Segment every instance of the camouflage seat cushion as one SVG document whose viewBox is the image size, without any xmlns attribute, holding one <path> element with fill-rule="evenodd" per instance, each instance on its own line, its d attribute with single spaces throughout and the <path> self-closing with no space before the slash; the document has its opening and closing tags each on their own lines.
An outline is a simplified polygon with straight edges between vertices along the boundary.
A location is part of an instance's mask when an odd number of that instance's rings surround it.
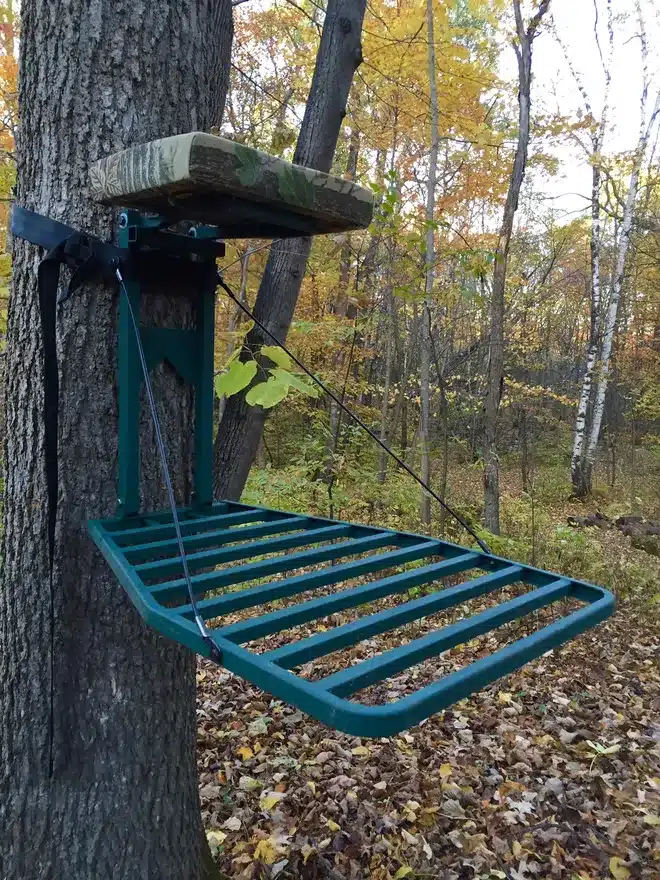
<svg viewBox="0 0 660 880">
<path fill-rule="evenodd" d="M 98 161 L 90 169 L 91 198 L 102 203 L 162 214 L 176 219 L 218 225 L 225 237 L 285 237 L 344 231 L 368 226 L 372 216 L 373 198 L 371 191 L 346 180 L 296 165 L 232 141 L 201 132 L 193 132 L 138 145 Z"/>
</svg>

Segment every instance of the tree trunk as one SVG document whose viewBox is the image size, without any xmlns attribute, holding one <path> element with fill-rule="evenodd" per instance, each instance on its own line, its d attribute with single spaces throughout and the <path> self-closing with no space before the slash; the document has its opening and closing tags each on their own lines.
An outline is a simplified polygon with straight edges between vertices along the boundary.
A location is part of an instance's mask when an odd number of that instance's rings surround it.
<svg viewBox="0 0 660 880">
<path fill-rule="evenodd" d="M 529 492 L 529 475 L 530 471 L 529 462 L 529 453 L 527 423 L 527 411 L 525 405 L 521 404 L 518 408 L 518 427 L 520 450 L 520 463 L 522 490 L 525 494 Z"/>
<path fill-rule="evenodd" d="M 43 439 L 42 348 L 37 307 L 38 249 L 18 239 L 14 243 L 14 282 L 7 332 L 5 531 L 2 550 L 4 569 L 0 600 L 0 828 L 0 876 L 14 880 L 58 880 L 62 878 L 198 880 L 206 853 L 199 808 L 195 752 L 195 656 L 147 629 L 86 533 L 87 519 L 113 515 L 116 501 L 117 414 L 116 367 L 116 291 L 89 283 L 57 311 L 60 366 L 59 502 L 52 582 L 49 573 Z M 21 30 L 20 129 L 17 203 L 109 240 L 117 223 L 115 211 L 90 203 L 86 196 L 90 161 L 137 143 L 219 123 L 227 87 L 232 30 L 230 1 L 142 5 L 139 12 L 128 0 L 45 3 L 23 0 Z M 155 376 L 178 498 L 183 501 L 191 485 L 192 394 L 165 368 Z M 144 504 L 162 506 L 165 496 L 151 432 L 145 415 L 142 487 Z M 153 313 L 163 320 L 186 321 L 191 306 L 170 289 L 153 299 Z"/>
<path fill-rule="evenodd" d="M 623 284 L 639 185 L 640 176 L 645 159 L 650 135 L 660 110 L 660 94 L 656 97 L 650 117 L 647 120 L 647 107 L 650 82 L 648 67 L 648 48 L 645 25 L 639 0 L 635 4 L 640 33 L 643 84 L 640 100 L 640 121 L 638 141 L 634 157 L 618 240 L 616 258 L 608 307 L 603 326 L 603 333 L 600 354 L 600 372 L 585 458 L 585 476 L 589 491 L 591 487 L 591 474 L 598 446 L 609 378 L 610 360 Z"/>
<path fill-rule="evenodd" d="M 361 61 L 361 30 L 367 0 L 329 0 L 311 88 L 293 160 L 295 163 L 326 172 L 330 169 L 354 73 Z M 217 497 L 238 498 L 242 491 L 259 444 L 267 414 L 261 407 L 249 407 L 242 392 L 228 399 L 214 447 L 214 490 Z M 259 290 L 254 310 L 257 317 L 280 340 L 285 340 L 291 321 L 304 275 L 311 244 L 311 238 L 298 238 L 276 243 L 271 249 Z M 254 350 L 264 343 L 272 343 L 255 327 L 248 337 L 248 345 Z"/>
<path fill-rule="evenodd" d="M 431 148 L 429 156 L 429 165 L 426 206 L 425 279 L 424 301 L 421 320 L 420 349 L 420 424 L 421 480 L 429 486 L 431 473 L 430 462 L 429 433 L 430 409 L 430 336 L 429 303 L 432 295 L 435 276 L 435 231 L 434 227 L 435 205 L 435 193 L 439 143 L 439 121 L 436 70 L 436 53 L 434 35 L 434 23 L 433 0 L 427 0 L 426 18 L 428 41 L 428 69 L 430 92 L 431 122 Z M 431 498 L 423 488 L 420 497 L 420 519 L 425 526 L 431 526 Z"/>
<path fill-rule="evenodd" d="M 335 301 L 330 303 L 329 310 L 341 318 L 346 318 L 350 306 L 352 319 L 356 317 L 357 313 L 356 307 L 349 304 L 349 287 L 351 271 L 351 260 L 352 254 L 350 233 L 345 233 L 341 249 L 337 295 Z M 341 424 L 340 409 L 335 400 L 329 399 L 329 427 L 325 453 L 325 473 L 330 495 L 335 476 L 335 460 Z M 351 134 L 345 177 L 350 180 L 354 180 L 356 175 L 359 152 L 359 131 L 355 126 Z M 341 351 L 332 359 L 335 367 L 340 363 Z M 355 344 L 355 331 L 351 350 Z"/>
<path fill-rule="evenodd" d="M 590 329 L 589 344 L 578 404 L 571 461 L 571 479 L 573 493 L 578 497 L 585 497 L 591 489 L 585 467 L 585 443 L 587 432 L 587 420 L 595 369 L 597 361 L 600 330 L 600 262 L 601 234 L 600 205 L 601 169 L 598 158 L 602 144 L 602 137 L 593 140 L 592 161 L 592 216 L 590 250 L 591 268 Z"/>
<path fill-rule="evenodd" d="M 590 479 L 587 473 L 585 456 L 588 421 L 600 336 L 601 302 L 601 255 L 602 237 L 601 214 L 602 154 L 607 127 L 614 45 L 613 21 L 611 4 L 607 3 L 608 52 L 604 67 L 605 85 L 601 118 L 591 137 L 592 191 L 591 206 L 590 267 L 590 327 L 589 340 L 577 411 L 571 460 L 571 478 L 573 494 L 584 498 L 590 491 Z M 570 70 L 583 97 L 588 115 L 593 118 L 590 98 L 580 76 L 574 68 L 566 48 L 562 46 Z"/>
<path fill-rule="evenodd" d="M 542 18 L 547 11 L 550 0 L 542 0 L 529 25 L 525 28 L 520 7 L 520 0 L 513 0 L 516 22 L 517 40 L 514 45 L 518 63 L 519 81 L 518 101 L 519 105 L 519 127 L 517 147 L 506 200 L 496 253 L 491 300 L 490 354 L 488 385 L 485 408 L 484 475 L 484 525 L 495 534 L 500 534 L 499 495 L 499 461 L 497 448 L 498 418 L 504 379 L 504 329 L 505 291 L 508 257 L 511 237 L 527 160 L 530 130 L 532 45 Z"/>
<path fill-rule="evenodd" d="M 385 293 L 386 299 L 386 346 L 385 367 L 381 407 L 381 415 L 380 438 L 381 442 L 386 443 L 388 439 L 388 420 L 390 391 L 392 376 L 394 341 L 394 326 L 395 316 L 391 274 L 392 270 L 390 266 L 390 276 Z M 379 456 L 378 483 L 384 484 L 386 479 L 388 456 L 384 449 L 380 449 Z"/>
<path fill-rule="evenodd" d="M 609 376 L 610 359 L 624 279 L 625 268 L 631 233 L 634 208 L 638 185 L 640 167 L 636 164 L 631 175 L 625 209 L 618 242 L 615 274 L 604 323 L 600 357 L 600 370 L 584 465 L 584 480 L 587 493 L 591 491 L 591 476 L 599 440 Z"/>
<path fill-rule="evenodd" d="M 337 299 L 329 304 L 329 311 L 341 317 L 347 317 L 354 318 L 357 310 L 349 301 L 349 290 L 352 256 L 351 233 L 345 233 L 343 237 L 340 259 Z M 350 137 L 348 155 L 346 165 L 345 178 L 352 181 L 356 179 L 360 144 L 360 130 L 354 125 Z"/>
</svg>

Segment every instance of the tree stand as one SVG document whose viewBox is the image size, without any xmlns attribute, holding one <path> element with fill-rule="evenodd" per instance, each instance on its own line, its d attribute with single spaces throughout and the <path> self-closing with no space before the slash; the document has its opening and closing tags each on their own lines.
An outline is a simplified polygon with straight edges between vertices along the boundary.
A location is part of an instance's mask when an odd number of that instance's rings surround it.
<svg viewBox="0 0 660 880">
<path fill-rule="evenodd" d="M 220 138 L 194 133 L 138 146 L 98 162 L 91 170 L 92 192 L 97 200 L 131 209 L 121 214 L 118 247 L 87 241 L 91 258 L 120 282 L 118 377 L 119 413 L 118 505 L 116 519 L 89 522 L 89 533 L 148 625 L 335 728 L 359 736 L 384 736 L 396 733 L 463 698 L 605 619 L 614 610 L 614 597 L 604 589 L 430 537 L 222 501 L 212 502 L 214 304 L 218 281 L 216 261 L 224 253 L 221 237 L 289 237 L 342 231 L 367 226 L 372 214 L 372 194 L 355 184 L 292 164 Z M 195 453 L 194 496 L 188 506 L 153 512 L 139 512 L 139 416 L 143 386 L 152 407 L 157 435 L 159 428 L 148 372 L 165 359 L 195 391 Z M 357 692 L 498 627 L 565 599 L 576 599 L 582 606 L 562 616 L 563 604 L 555 622 L 392 703 L 374 706 L 351 699 Z M 313 682 L 294 671 L 308 662 L 515 583 L 532 588 L 489 609 Z M 158 329 L 139 326 L 143 279 L 153 272 L 185 272 L 196 304 L 196 323 L 193 329 Z M 356 620 L 259 654 L 246 645 L 252 641 L 358 606 L 367 612 Z M 14 220 L 15 233 L 52 248 L 55 235 L 46 236 L 20 208 Z M 429 593 L 372 614 L 369 603 L 424 585 Z M 328 586 L 337 590 L 263 613 L 263 605 Z M 460 573 L 468 578 L 456 586 L 442 588 L 442 578 Z M 251 615 L 238 622 L 222 622 L 229 614 L 249 609 Z M 167 230 L 183 222 L 190 228 L 184 232 Z M 73 268 L 87 264 L 77 253 Z"/>
</svg>

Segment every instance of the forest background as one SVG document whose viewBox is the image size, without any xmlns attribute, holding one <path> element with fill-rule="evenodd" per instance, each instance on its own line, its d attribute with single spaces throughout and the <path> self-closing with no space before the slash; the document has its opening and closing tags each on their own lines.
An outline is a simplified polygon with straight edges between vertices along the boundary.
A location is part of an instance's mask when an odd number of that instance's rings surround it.
<svg viewBox="0 0 660 880">
<path fill-rule="evenodd" d="M 511 42 L 516 30 L 511 4 L 462 0 L 434 3 L 435 100 L 430 77 L 426 2 L 369 2 L 363 37 L 363 62 L 356 73 L 333 170 L 374 189 L 379 205 L 368 231 L 315 240 L 288 339 L 291 347 L 413 467 L 424 470 L 426 448 L 431 483 L 501 554 L 574 574 L 657 602 L 657 537 L 601 528 L 575 529 L 575 518 L 599 512 L 613 521 L 623 515 L 653 519 L 659 515 L 660 319 L 658 272 L 657 80 L 652 51 L 658 14 L 652 3 L 555 4 L 542 23 L 534 45 L 531 133 L 528 161 L 512 235 L 505 292 L 503 378 L 498 411 L 499 517 L 484 520 L 483 481 L 492 315 L 491 296 L 502 209 L 511 177 L 518 132 L 517 65 Z M 281 388 L 271 411 L 245 493 L 249 501 L 431 532 L 465 543 L 467 536 L 439 507 L 424 505 L 413 482 L 328 401 Z M 291 158 L 313 69 L 321 12 L 317 3 L 240 4 L 224 133 L 251 145 Z M 253 303 L 268 251 L 257 241 L 233 246 L 227 275 L 248 303 Z M 223 301 L 218 332 L 227 358 L 218 362 L 219 392 L 237 387 L 223 368 L 250 328 L 231 303 Z M 427 215 L 434 107 L 438 121 L 433 217 Z M 617 288 L 627 197 L 633 187 L 629 233 Z M 433 238 L 432 284 L 428 287 L 428 230 Z M 600 292 L 594 301 L 594 249 Z M 424 405 L 428 407 L 428 436 L 423 429 Z"/>
<path fill-rule="evenodd" d="M 374 190 L 377 208 L 369 230 L 315 239 L 286 342 L 409 466 L 420 472 L 498 554 L 607 586 L 616 592 L 620 611 L 592 641 L 578 640 L 546 669 L 542 663 L 485 692 L 403 739 L 340 749 L 322 727 L 294 714 L 284 737 L 276 708 L 267 733 L 254 713 L 271 711 L 261 693 L 201 663 L 198 673 L 199 759 L 205 825 L 218 863 L 238 876 L 275 876 L 289 857 L 291 877 L 314 865 L 311 845 L 283 843 L 278 805 L 285 792 L 284 769 L 300 776 L 300 825 L 314 826 L 315 848 L 366 874 L 367 846 L 354 855 L 337 828 L 350 811 L 331 784 L 359 777 L 360 800 L 385 798 L 384 776 L 405 780 L 399 815 L 374 812 L 368 877 L 389 880 L 457 864 L 492 865 L 493 852 L 512 869 L 478 876 L 524 878 L 535 857 L 577 878 L 655 876 L 657 828 L 657 625 L 660 600 L 660 183 L 658 172 L 658 8 L 653 0 L 553 0 L 534 33 L 528 160 L 513 220 L 499 329 L 494 332 L 494 286 L 501 259 L 502 220 L 520 140 L 517 55 L 520 44 L 512 0 L 368 0 L 361 63 L 356 71 L 332 170 Z M 281 381 L 272 381 L 259 399 L 269 413 L 242 498 L 251 503 L 428 533 L 466 544 L 471 538 L 334 405 L 315 393 L 280 354 Z M 314 0 L 235 0 L 231 82 L 221 134 L 292 160 L 312 79 L 325 6 Z M 0 2 L 0 331 L 3 337 L 12 270 L 7 224 L 15 177 L 17 43 L 21 34 L 16 2 Z M 501 742 L 485 723 L 496 716 L 510 767 L 541 750 L 525 783 L 541 804 L 566 784 L 567 802 L 558 812 L 558 837 L 539 820 L 528 833 L 528 803 L 516 788 L 502 794 L 504 830 L 496 828 L 485 793 L 492 781 L 466 761 L 475 749 L 465 730 L 468 716 L 483 750 Z M 228 405 L 271 374 L 261 363 L 254 374 L 238 366 L 251 325 L 233 303 L 219 296 L 216 377 L 219 446 Z M 255 304 L 271 243 L 231 242 L 224 262 L 226 278 L 250 309 Z M 423 806 L 423 767 L 435 764 L 446 795 L 468 798 L 453 817 L 442 815 L 437 831 L 424 830 L 440 808 Z M 585 815 L 596 808 L 599 839 L 576 834 L 575 803 Z M 259 756 L 268 737 L 291 754 L 268 763 Z M 381 844 L 393 821 L 406 824 L 397 843 Z M 562 769 L 541 788 L 539 766 Z M 569 700 L 582 726 L 566 731 Z M 545 3 L 522 3 L 525 23 Z M 502 369 L 492 367 L 501 331 Z M 468 819 L 459 830 L 439 826 Z"/>
<path fill-rule="evenodd" d="M 413 468 L 422 469 L 436 491 L 480 531 L 498 553 L 635 593 L 657 604 L 658 535 L 619 534 L 601 521 L 601 528 L 575 529 L 575 518 L 599 512 L 613 520 L 621 516 L 660 517 L 660 195 L 657 156 L 657 77 L 651 48 L 658 33 L 658 11 L 653 2 L 554 3 L 535 40 L 530 148 L 511 240 L 504 302 L 504 360 L 497 419 L 498 515 L 484 517 L 483 490 L 485 419 L 491 345 L 491 295 L 502 209 L 511 177 L 518 130 L 517 77 L 512 6 L 504 0 L 439 0 L 434 9 L 435 97 L 430 77 L 427 4 L 424 0 L 369 0 L 363 35 L 363 59 L 354 81 L 332 171 L 374 189 L 378 209 L 368 231 L 315 239 L 288 338 L 291 348 Z M 466 542 L 461 527 L 417 492 L 415 484 L 330 401 L 284 386 L 277 388 L 245 493 L 247 501 L 424 531 Z M 324 10 L 315 0 L 236 2 L 231 83 L 222 134 L 291 159 L 312 76 Z M 11 0 L 0 5 L 0 219 L 3 248 L 0 271 L 3 332 L 12 269 L 6 230 L 15 172 L 18 9 Z M 218 416 L 222 417 L 226 391 L 242 393 L 230 371 L 250 325 L 231 302 L 221 299 L 218 322 Z M 247 304 L 253 304 L 269 249 L 261 241 L 244 241 L 229 246 L 226 276 Z M 632 197 L 629 238 L 618 295 L 615 287 L 633 172 L 639 177 Z M 434 108 L 438 119 L 433 216 L 427 215 Z M 428 230 L 433 238 L 432 280 L 428 287 Z M 594 245 L 601 296 L 594 298 Z M 610 329 L 609 353 L 602 349 Z"/>
<path fill-rule="evenodd" d="M 657 600 L 658 535 L 620 534 L 601 521 L 601 528 L 575 529 L 575 518 L 599 512 L 613 520 L 621 516 L 660 517 L 660 195 L 657 158 L 657 73 L 652 48 L 659 26 L 654 2 L 554 3 L 535 37 L 529 155 L 511 239 L 504 299 L 504 360 L 497 415 L 498 515 L 484 515 L 483 481 L 492 320 L 491 297 L 502 209 L 510 182 L 518 133 L 517 74 L 512 6 L 504 0 L 442 0 L 433 4 L 435 84 L 431 80 L 426 0 L 369 0 L 363 35 L 363 61 L 356 73 L 332 170 L 374 189 L 378 209 L 368 231 L 315 239 L 288 338 L 291 348 L 365 420 L 502 554 Z M 424 531 L 465 543 L 467 535 L 370 441 L 331 402 L 284 385 L 276 389 L 244 497 L 251 502 Z M 312 76 L 324 10 L 315 0 L 236 2 L 231 82 L 222 134 L 291 159 Z M 0 5 L 0 222 L 4 245 L 15 170 L 18 9 L 12 0 Z M 230 301 L 219 300 L 217 381 L 219 421 L 225 406 L 225 392 L 242 393 L 235 356 L 251 326 Z M 226 275 L 248 305 L 253 304 L 269 250 L 262 241 L 244 241 L 229 246 Z M 2 314 L 6 314 L 12 260 L 6 245 L 0 259 Z M 618 294 L 617 273 L 625 231 L 626 198 L 637 173 Z M 430 174 L 434 109 L 437 117 L 436 166 Z M 431 176 L 434 180 L 432 217 L 427 210 Z M 600 294 L 594 297 L 594 247 Z M 429 230 L 433 256 L 429 284 Z"/>
</svg>

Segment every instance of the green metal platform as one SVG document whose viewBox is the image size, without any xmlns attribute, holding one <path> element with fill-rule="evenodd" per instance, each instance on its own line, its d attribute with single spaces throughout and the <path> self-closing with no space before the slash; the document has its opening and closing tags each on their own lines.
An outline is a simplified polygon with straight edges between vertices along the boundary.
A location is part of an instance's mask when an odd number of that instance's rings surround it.
<svg viewBox="0 0 660 880">
<path fill-rule="evenodd" d="M 181 511 L 181 526 L 201 616 L 215 625 L 209 631 L 221 655 L 223 666 L 333 727 L 356 736 L 389 736 L 456 702 L 605 619 L 613 612 L 614 598 L 607 590 L 428 537 L 299 515 L 233 503 L 217 503 L 203 513 L 192 509 Z M 170 513 L 90 522 L 90 533 L 147 624 L 202 655 L 209 656 L 209 648 L 194 625 Z M 536 632 L 393 703 L 377 706 L 363 704 L 350 698 L 358 691 L 529 613 L 571 597 L 585 604 Z M 476 597 L 485 596 L 517 582 L 533 588 L 487 610 L 312 683 L 293 671 L 299 666 Z M 422 586 L 432 592 L 262 654 L 245 644 L 324 617 Z M 327 586 L 337 591 L 263 614 L 263 604 Z M 255 615 L 239 622 L 222 625 L 223 616 L 246 609 Z M 459 574 L 467 580 L 443 589 L 442 578 Z M 415 562 L 418 566 L 392 574 L 402 564 Z M 364 575 L 375 578 L 355 586 Z"/>
<path fill-rule="evenodd" d="M 371 214 L 370 195 L 353 185 L 278 161 L 253 157 L 264 180 L 245 183 L 246 149 L 218 144 L 198 180 L 194 150 L 200 138 L 181 136 L 109 158 L 95 176 L 101 201 L 138 204 L 148 210 L 170 210 L 162 192 L 175 201 L 172 216 L 146 216 L 130 210 L 121 214 L 118 246 L 122 251 L 118 332 L 118 399 L 119 421 L 117 518 L 88 523 L 91 536 L 148 625 L 335 728 L 359 736 L 386 736 L 413 725 L 604 620 L 614 609 L 614 597 L 604 589 L 425 536 L 213 500 L 212 483 L 214 337 L 217 260 L 224 252 L 221 236 L 260 230 L 259 185 L 270 194 L 269 224 L 283 236 L 307 233 L 365 226 Z M 144 377 L 147 373 L 165 359 L 195 391 L 195 446 L 194 491 L 190 506 L 177 511 L 190 581 L 186 577 L 172 512 L 141 513 L 140 501 L 140 408 Z M 558 610 L 554 622 L 392 703 L 368 706 L 354 698 L 359 691 L 549 605 Z M 498 597 L 498 592 L 515 583 L 528 587 L 513 598 L 503 597 L 488 609 L 312 682 L 295 670 L 305 664 L 478 597 Z M 142 274 L 155 259 L 162 271 L 183 273 L 196 315 L 194 328 L 138 327 L 143 308 Z M 359 619 L 298 640 L 291 629 L 348 609 L 363 611 Z M 192 180 L 198 189 L 192 219 L 218 218 L 222 225 L 177 231 Z M 408 597 L 408 590 L 424 587 L 424 595 L 375 611 L 369 604 L 389 596 Z M 280 633 L 293 636 L 275 649 L 259 652 L 253 642 Z M 290 176 L 310 195 L 301 205 L 291 198 Z M 299 601 L 266 611 L 264 604 L 293 598 Z M 208 174 L 217 166 L 217 184 L 206 191 Z M 448 587 L 442 579 L 460 575 L 462 582 Z M 161 161 L 164 150 L 178 159 L 174 164 Z M 227 619 L 237 612 L 249 612 L 239 620 Z M 206 135 L 198 149 L 210 147 Z"/>
</svg>

